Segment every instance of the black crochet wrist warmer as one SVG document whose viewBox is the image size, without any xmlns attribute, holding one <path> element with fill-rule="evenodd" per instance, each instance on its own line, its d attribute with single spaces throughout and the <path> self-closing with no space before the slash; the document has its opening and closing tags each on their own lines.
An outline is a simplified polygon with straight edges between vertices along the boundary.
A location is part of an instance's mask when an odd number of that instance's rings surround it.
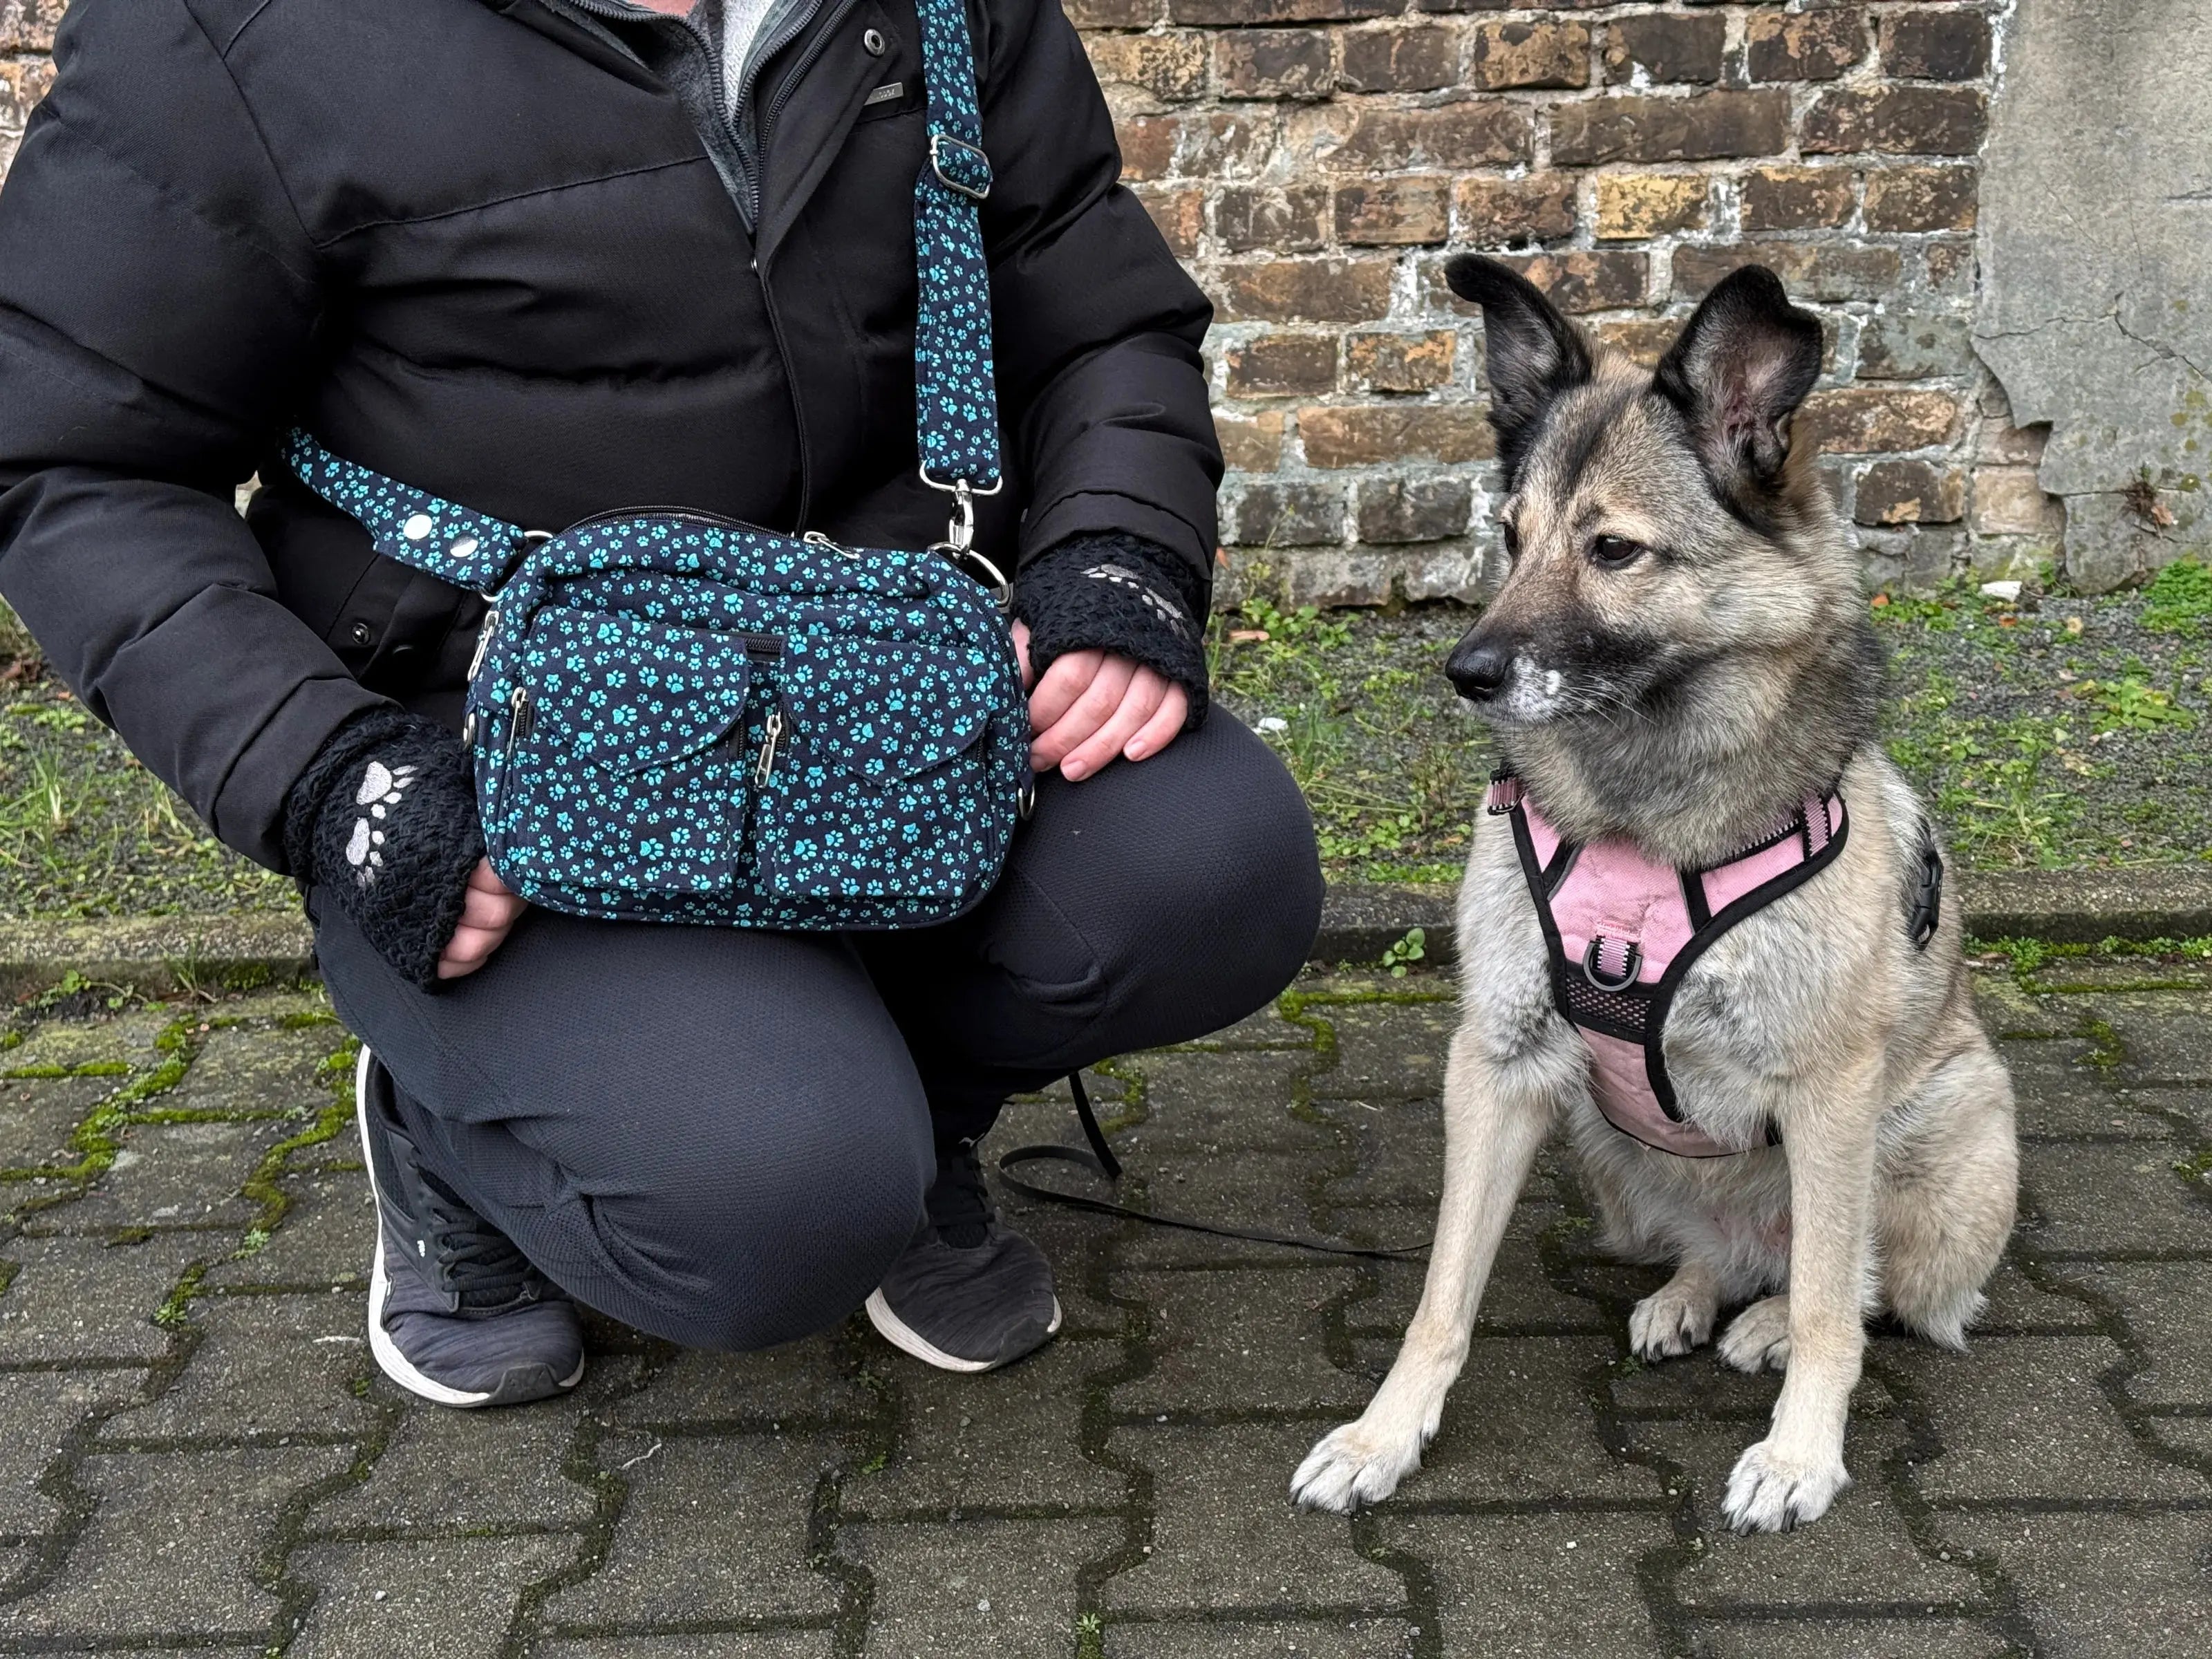
<svg viewBox="0 0 2212 1659">
<path fill-rule="evenodd" d="M 1208 680 L 1197 580 L 1172 553 L 1141 538 L 1120 532 L 1079 535 L 1056 545 L 1024 566 L 1015 585 L 1012 615 L 1030 627 L 1030 662 L 1038 677 L 1059 657 L 1077 650 L 1099 649 L 1150 667 L 1185 690 L 1189 704 L 1185 730 L 1200 726 L 1208 706 Z"/>
<path fill-rule="evenodd" d="M 485 853 L 468 754 L 452 734 L 434 721 L 393 708 L 367 712 L 338 730 L 287 797 L 284 843 L 293 872 L 351 917 L 374 949 L 412 983 L 426 990 L 437 988 L 436 964 L 461 918 L 470 873 Z"/>
</svg>

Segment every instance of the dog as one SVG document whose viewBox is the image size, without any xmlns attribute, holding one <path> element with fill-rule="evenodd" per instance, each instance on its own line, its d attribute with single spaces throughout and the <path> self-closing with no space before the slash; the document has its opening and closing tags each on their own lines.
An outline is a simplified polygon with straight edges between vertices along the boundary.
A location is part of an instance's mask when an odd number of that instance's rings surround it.
<svg viewBox="0 0 2212 1659">
<path fill-rule="evenodd" d="M 1323 1437 L 1292 1477 L 1300 1504 L 1345 1513 L 1391 1494 L 1437 1432 L 1507 1219 L 1547 1131 L 1564 1126 L 1609 1249 L 1674 1272 L 1629 1318 L 1631 1352 L 1657 1362 L 1706 1343 L 1722 1309 L 1745 1304 L 1718 1339 L 1726 1364 L 1785 1372 L 1768 1431 L 1733 1467 L 1723 1512 L 1737 1532 L 1783 1530 L 1819 1518 L 1847 1484 L 1844 1428 L 1871 1313 L 1883 1312 L 1936 1345 L 1960 1349 L 2014 1222 L 2017 1150 L 2010 1079 L 1976 1018 L 1955 907 L 1942 903 L 1942 851 L 1927 813 L 1875 739 L 1882 668 L 1852 540 L 1791 420 L 1821 372 L 1822 331 L 1764 267 L 1743 267 L 1712 289 L 1653 374 L 1589 338 L 1504 264 L 1463 255 L 1446 267 L 1452 291 L 1481 307 L 1504 495 L 1498 519 L 1511 567 L 1491 605 L 1449 657 L 1447 674 L 1494 731 L 1505 765 L 1477 826 L 1459 903 L 1462 1018 L 1449 1050 L 1441 1209 L 1423 1295 L 1395 1364 L 1362 1417 Z"/>
</svg>

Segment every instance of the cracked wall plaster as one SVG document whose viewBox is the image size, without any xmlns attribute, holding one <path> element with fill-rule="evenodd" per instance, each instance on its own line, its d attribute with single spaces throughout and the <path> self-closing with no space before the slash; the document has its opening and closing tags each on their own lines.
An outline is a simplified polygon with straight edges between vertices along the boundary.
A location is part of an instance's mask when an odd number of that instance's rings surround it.
<svg viewBox="0 0 2212 1659">
<path fill-rule="evenodd" d="M 2005 386 L 2017 424 L 2051 422 L 2053 434 L 2039 470 L 2044 489 L 2067 499 L 2066 568 L 2078 586 L 2104 592 L 2212 541 L 2206 482 L 2212 473 L 2212 131 L 2203 109 L 2212 76 L 2212 0 L 2017 0 L 1979 191 L 1984 280 L 1974 325 L 1977 351 Z"/>
</svg>

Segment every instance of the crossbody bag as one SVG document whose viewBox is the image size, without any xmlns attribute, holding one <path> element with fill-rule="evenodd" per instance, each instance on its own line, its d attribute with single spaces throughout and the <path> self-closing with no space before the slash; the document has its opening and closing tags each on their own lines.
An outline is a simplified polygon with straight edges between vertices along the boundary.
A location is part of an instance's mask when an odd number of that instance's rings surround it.
<svg viewBox="0 0 2212 1659">
<path fill-rule="evenodd" d="M 283 458 L 304 485 L 365 526 L 379 553 L 483 595 L 489 603 L 471 666 L 465 726 L 489 859 L 503 883 L 529 902 L 574 915 L 794 930 L 891 928 L 937 922 L 968 910 L 991 889 L 1032 796 L 1027 710 L 1006 621 L 1007 580 L 974 549 L 974 499 L 1002 487 L 988 282 L 978 207 L 991 189 L 963 0 L 919 0 L 930 149 L 915 185 L 917 427 L 922 480 L 951 497 L 947 538 L 924 550 L 844 548 L 817 532 L 788 536 L 698 512 L 645 508 L 599 514 L 551 534 L 473 512 L 334 455 L 305 430 L 289 434 Z"/>
</svg>

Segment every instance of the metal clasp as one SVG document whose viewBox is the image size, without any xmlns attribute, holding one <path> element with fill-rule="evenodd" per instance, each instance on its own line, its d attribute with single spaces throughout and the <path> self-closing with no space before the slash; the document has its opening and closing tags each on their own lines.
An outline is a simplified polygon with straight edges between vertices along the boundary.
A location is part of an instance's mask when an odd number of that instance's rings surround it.
<svg viewBox="0 0 2212 1659">
<path fill-rule="evenodd" d="M 933 545 L 930 550 L 939 553 L 987 588 L 1001 611 L 1010 609 L 1012 599 L 1011 583 L 1002 569 L 974 547 L 975 528 L 975 498 L 996 495 L 1003 486 L 1004 479 L 987 490 L 978 490 L 965 478 L 942 483 L 930 476 L 925 465 L 919 473 L 925 484 L 953 495 L 953 509 L 945 539 Z"/>
<path fill-rule="evenodd" d="M 1603 942 L 1602 936 L 1594 936 L 1586 949 L 1582 964 L 1582 969 L 1586 981 L 1595 989 L 1611 993 L 1623 991 L 1636 983 L 1642 963 L 1640 945 L 1632 942 L 1628 945 L 1622 975 L 1616 979 L 1602 978 L 1598 953 Z"/>
<path fill-rule="evenodd" d="M 941 184 L 978 204 L 988 198 L 994 176 L 988 157 L 981 147 L 940 131 L 930 133 L 928 155 L 932 170 Z M 949 149 L 955 172 L 969 166 L 975 170 L 972 181 L 948 173 L 945 163 Z"/>
</svg>

